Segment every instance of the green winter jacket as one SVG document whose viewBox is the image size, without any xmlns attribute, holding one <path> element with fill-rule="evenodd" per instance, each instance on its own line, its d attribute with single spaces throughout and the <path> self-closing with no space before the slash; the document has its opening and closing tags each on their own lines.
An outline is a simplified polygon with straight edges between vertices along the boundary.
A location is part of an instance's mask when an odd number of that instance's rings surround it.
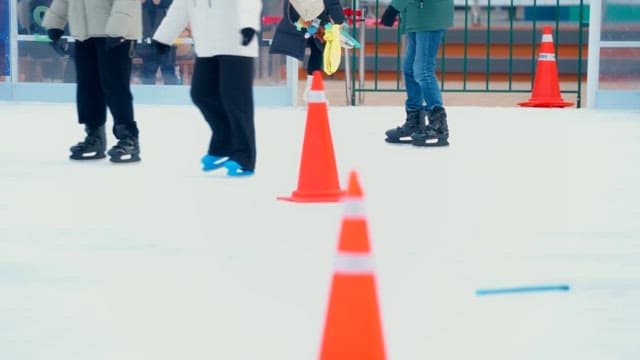
<svg viewBox="0 0 640 360">
<path fill-rule="evenodd" d="M 445 30 L 453 25 L 454 7 L 453 0 L 392 0 L 391 5 L 400 12 L 400 23 L 399 25 L 401 33 L 425 31 Z"/>
</svg>

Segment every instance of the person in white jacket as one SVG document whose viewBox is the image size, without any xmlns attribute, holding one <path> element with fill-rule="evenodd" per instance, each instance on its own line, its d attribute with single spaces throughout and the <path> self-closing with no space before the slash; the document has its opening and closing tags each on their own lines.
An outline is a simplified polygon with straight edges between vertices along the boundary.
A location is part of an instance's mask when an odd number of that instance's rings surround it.
<svg viewBox="0 0 640 360">
<path fill-rule="evenodd" d="M 200 110 L 212 131 L 207 153 L 201 160 L 204 172 L 226 167 L 228 176 L 239 176 L 252 175 L 255 168 L 256 154 L 253 92 L 254 58 L 258 57 L 258 40 L 256 35 L 260 28 L 260 16 L 263 3 L 259 0 L 174 0 L 162 22 L 153 37 L 154 44 L 160 53 L 165 52 L 188 24 L 190 25 L 196 56 L 191 88 L 191 99 Z"/>
</svg>

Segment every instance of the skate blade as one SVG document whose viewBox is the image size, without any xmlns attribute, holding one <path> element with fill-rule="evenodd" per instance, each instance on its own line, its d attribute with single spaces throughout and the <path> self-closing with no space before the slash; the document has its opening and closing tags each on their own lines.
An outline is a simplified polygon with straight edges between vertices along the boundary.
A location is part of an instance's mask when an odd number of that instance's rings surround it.
<svg viewBox="0 0 640 360">
<path fill-rule="evenodd" d="M 207 172 L 219 169 L 223 167 L 225 162 L 230 158 L 228 157 L 222 157 L 207 155 L 201 159 L 202 169 L 202 171 Z"/>
<path fill-rule="evenodd" d="M 388 143 L 395 144 L 411 144 L 413 140 L 409 139 L 401 139 L 391 138 L 387 138 L 384 140 Z"/>
<path fill-rule="evenodd" d="M 412 145 L 422 147 L 439 147 L 448 146 L 450 145 L 447 139 L 428 139 L 426 140 L 413 140 L 411 141 Z"/>
<path fill-rule="evenodd" d="M 130 155 L 126 155 L 118 157 L 112 157 L 111 156 L 110 161 L 116 163 L 128 163 L 137 162 L 141 160 L 141 159 L 138 154 L 128 154 Z"/>
<path fill-rule="evenodd" d="M 90 153 L 73 153 L 68 157 L 72 160 L 93 160 L 102 159 L 106 157 L 106 155 L 102 152 L 92 152 Z"/>
</svg>

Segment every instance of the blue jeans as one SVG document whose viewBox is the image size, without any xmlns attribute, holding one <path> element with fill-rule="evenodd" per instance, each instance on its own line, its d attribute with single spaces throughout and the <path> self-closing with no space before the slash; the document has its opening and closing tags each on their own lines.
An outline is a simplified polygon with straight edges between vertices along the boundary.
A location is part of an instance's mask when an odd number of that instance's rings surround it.
<svg viewBox="0 0 640 360">
<path fill-rule="evenodd" d="M 442 97 L 437 77 L 435 71 L 437 54 L 444 32 L 442 29 L 437 31 L 433 31 L 411 32 L 407 34 L 407 46 L 403 62 L 403 71 L 407 96 L 404 108 L 408 111 L 415 111 L 423 108 L 424 103 L 424 110 L 430 110 L 435 106 L 443 106 Z"/>
</svg>

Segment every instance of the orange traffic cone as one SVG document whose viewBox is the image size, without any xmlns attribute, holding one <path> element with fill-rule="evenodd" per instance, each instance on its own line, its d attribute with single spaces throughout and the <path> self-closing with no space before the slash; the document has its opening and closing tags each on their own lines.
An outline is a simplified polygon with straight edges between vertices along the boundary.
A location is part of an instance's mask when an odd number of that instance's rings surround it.
<svg viewBox="0 0 640 360">
<path fill-rule="evenodd" d="M 376 284 L 368 233 L 367 221 L 364 213 L 363 194 L 355 172 L 351 172 L 345 202 L 345 212 L 342 222 L 327 313 L 319 360 L 382 360 L 386 358 L 380 315 L 376 292 Z"/>
<path fill-rule="evenodd" d="M 328 113 L 321 71 L 314 71 L 312 85 L 308 95 L 305 135 L 299 172 L 298 187 L 289 197 L 278 197 L 278 199 L 296 202 L 338 202 L 344 195 L 344 190 L 340 189 L 330 128 L 328 118 Z"/>
<path fill-rule="evenodd" d="M 552 30 L 550 26 L 544 26 L 539 56 L 537 61 L 535 78 L 531 98 L 526 102 L 521 102 L 517 105 L 528 107 L 563 107 L 572 106 L 573 103 L 564 101 L 561 96 L 560 91 L 557 66 L 555 55 L 555 49 L 552 36 Z"/>
</svg>

